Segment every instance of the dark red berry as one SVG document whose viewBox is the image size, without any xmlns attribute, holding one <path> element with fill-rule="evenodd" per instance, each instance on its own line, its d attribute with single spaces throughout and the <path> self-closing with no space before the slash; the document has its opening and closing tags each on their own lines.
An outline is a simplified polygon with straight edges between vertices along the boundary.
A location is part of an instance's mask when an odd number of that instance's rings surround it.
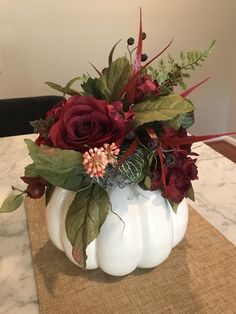
<svg viewBox="0 0 236 314">
<path fill-rule="evenodd" d="M 151 151 L 153 151 L 157 149 L 159 145 L 159 142 L 157 138 L 156 140 L 152 140 L 148 141 L 147 146 Z"/>
<path fill-rule="evenodd" d="M 134 38 L 130 37 L 129 39 L 128 37 L 127 44 L 129 45 L 133 45 L 135 41 Z"/>
<path fill-rule="evenodd" d="M 142 40 L 145 40 L 146 38 L 147 37 L 145 32 L 142 32 Z"/>
<path fill-rule="evenodd" d="M 29 185 L 28 186 L 26 190 L 28 196 L 32 198 L 37 199 L 43 196 L 43 195 L 45 191 L 45 186 L 38 182 L 34 182 L 36 183 L 32 183 Z"/>
<path fill-rule="evenodd" d="M 174 155 L 172 154 L 167 154 L 166 157 L 166 165 L 171 168 L 175 166 L 176 164 L 176 159 Z"/>
<path fill-rule="evenodd" d="M 141 57 L 141 61 L 144 62 L 148 59 L 148 58 L 147 54 L 142 54 Z"/>
</svg>

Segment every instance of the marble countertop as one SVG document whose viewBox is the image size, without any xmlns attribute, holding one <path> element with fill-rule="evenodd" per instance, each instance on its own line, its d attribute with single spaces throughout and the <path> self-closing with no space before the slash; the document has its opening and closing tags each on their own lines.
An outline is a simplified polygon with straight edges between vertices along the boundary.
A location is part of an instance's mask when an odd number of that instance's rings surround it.
<svg viewBox="0 0 236 314">
<path fill-rule="evenodd" d="M 19 208 L 13 213 L 0 215 L 0 314 L 34 314 L 39 313 L 39 309 L 31 258 L 27 226 L 27 222 L 24 208 Z M 194 144 L 194 151 L 200 154 L 198 161 L 199 175 L 200 179 L 193 182 L 195 193 L 196 201 L 190 203 L 204 218 L 214 226 L 230 241 L 236 245 L 236 164 L 232 162 L 203 143 L 198 144 Z M 24 183 L 19 178 L 23 175 L 24 167 L 31 162 L 25 145 L 23 139 L 28 138 L 34 139 L 35 135 L 25 135 L 5 138 L 0 138 L 0 201 L 7 194 L 12 184 L 18 187 L 24 187 Z"/>
</svg>

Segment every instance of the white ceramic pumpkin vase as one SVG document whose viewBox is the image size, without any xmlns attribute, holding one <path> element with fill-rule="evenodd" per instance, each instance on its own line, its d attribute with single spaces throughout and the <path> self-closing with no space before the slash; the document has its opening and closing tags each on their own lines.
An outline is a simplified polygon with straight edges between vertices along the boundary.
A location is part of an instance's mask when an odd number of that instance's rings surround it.
<svg viewBox="0 0 236 314">
<path fill-rule="evenodd" d="M 112 211 L 110 211 L 104 223 L 101 228 L 99 236 L 87 247 L 87 257 L 86 268 L 89 269 L 101 268 L 105 273 L 116 276 L 127 275 L 137 268 L 152 268 L 162 263 L 169 255 L 171 251 L 183 238 L 186 231 L 188 219 L 188 207 L 186 199 L 181 202 L 175 214 L 167 201 L 161 195 L 160 191 L 151 192 L 142 190 L 138 185 L 132 184 L 121 189 L 117 187 L 112 189 L 108 192 L 112 206 Z M 46 209 L 46 220 L 49 236 L 54 245 L 59 249 L 64 252 L 71 261 L 77 265 L 72 255 L 72 247 L 66 235 L 65 226 L 65 218 L 69 207 L 76 193 L 57 187 L 56 187 Z M 122 222 L 116 214 L 124 221 Z"/>
</svg>

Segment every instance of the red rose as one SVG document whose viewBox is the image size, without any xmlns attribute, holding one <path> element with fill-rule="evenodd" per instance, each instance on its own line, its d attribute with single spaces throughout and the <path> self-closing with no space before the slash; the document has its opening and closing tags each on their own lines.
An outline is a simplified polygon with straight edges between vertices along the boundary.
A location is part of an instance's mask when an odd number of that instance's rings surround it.
<svg viewBox="0 0 236 314">
<path fill-rule="evenodd" d="M 66 101 L 60 114 L 59 120 L 54 124 L 50 130 L 50 137 L 54 146 L 64 149 L 73 149 L 84 153 L 89 148 L 100 147 L 105 143 L 111 144 L 114 141 L 118 146 L 126 136 L 126 131 L 130 125 L 131 121 L 129 114 L 122 111 L 122 102 L 116 102 L 111 104 L 104 100 L 99 100 L 93 97 L 87 96 L 72 96 Z M 129 122 L 127 126 L 127 121 Z"/>
</svg>

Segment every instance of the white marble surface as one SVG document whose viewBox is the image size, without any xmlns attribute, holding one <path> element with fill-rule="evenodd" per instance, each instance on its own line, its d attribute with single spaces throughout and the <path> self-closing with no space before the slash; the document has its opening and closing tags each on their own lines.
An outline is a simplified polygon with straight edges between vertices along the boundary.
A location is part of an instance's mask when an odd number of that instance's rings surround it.
<svg viewBox="0 0 236 314">
<path fill-rule="evenodd" d="M 208 146 L 202 143 L 200 144 L 194 144 L 195 150 L 199 155 L 198 162 L 199 180 L 193 181 L 193 185 L 195 193 L 195 202 L 189 201 L 190 204 L 208 221 L 216 228 L 230 241 L 236 245 L 236 164 L 231 161 L 212 149 Z"/>
<path fill-rule="evenodd" d="M 34 314 L 39 313 L 38 306 L 38 302 L 32 265 L 26 218 L 24 208 L 18 208 L 15 212 L 7 214 L 0 214 L 0 314 Z M 4 138 L 0 138 L 0 204 L 2 198 L 7 194 L 10 189 L 12 184 L 18 187 L 24 187 L 24 183 L 19 177 L 23 175 L 25 166 L 30 163 L 30 158 L 28 155 L 27 149 L 23 139 L 30 136 L 20 136 Z"/>
<path fill-rule="evenodd" d="M 38 313 L 38 303 L 31 259 L 27 226 L 25 212 L 22 208 L 13 213 L 0 215 L 0 314 L 34 314 Z M 202 143 L 200 144 L 194 144 L 195 149 L 200 155 L 198 162 L 200 180 L 194 182 L 194 187 L 196 198 L 196 202 L 191 204 L 194 208 L 233 243 L 236 245 L 236 165 L 232 162 Z M 26 146 L 23 141 L 24 138 L 35 138 L 35 136 L 19 136 L 15 137 L 0 138 L 0 202 L 12 184 L 20 187 L 24 186 L 19 178 L 23 173 L 23 168 L 31 162 L 27 152 Z"/>
</svg>

